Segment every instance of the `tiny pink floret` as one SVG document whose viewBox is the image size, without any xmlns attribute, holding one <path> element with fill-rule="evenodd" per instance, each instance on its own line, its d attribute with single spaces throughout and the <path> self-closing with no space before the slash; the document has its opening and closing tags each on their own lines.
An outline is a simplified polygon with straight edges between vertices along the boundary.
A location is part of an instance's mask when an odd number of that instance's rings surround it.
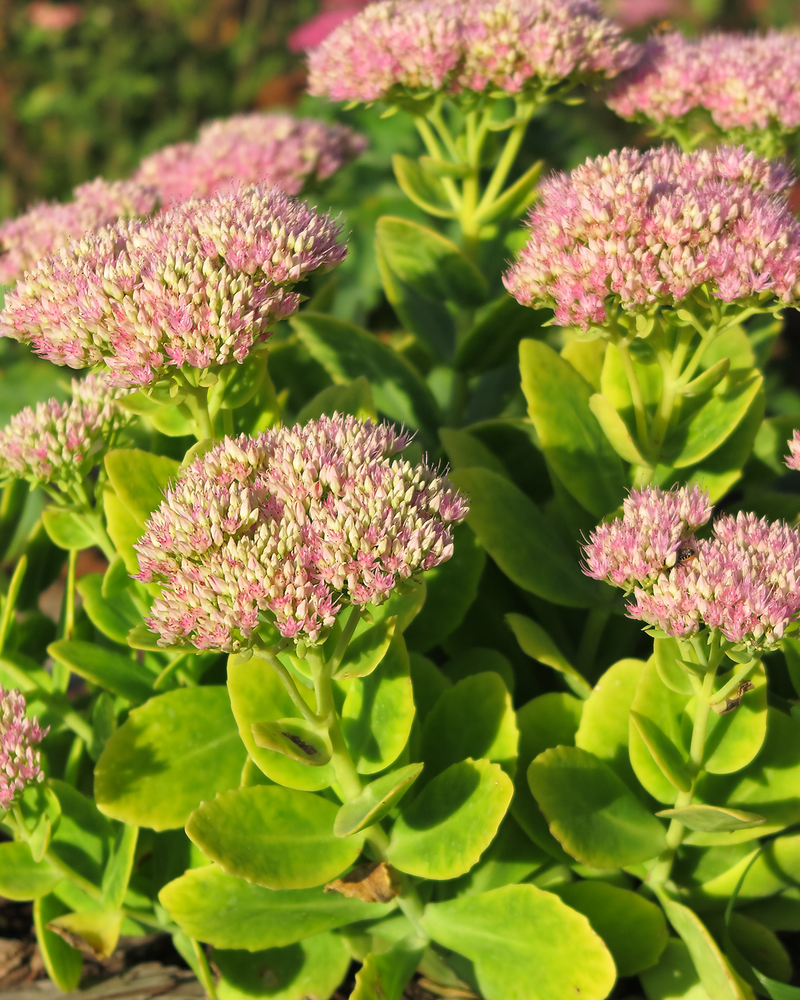
<svg viewBox="0 0 800 1000">
<path fill-rule="evenodd" d="M 789 469 L 796 470 L 800 470 L 800 431 L 794 430 L 792 439 L 787 442 L 789 450 L 789 454 L 785 459 L 785 464 Z"/>
<path fill-rule="evenodd" d="M 41 753 L 36 747 L 48 733 L 49 729 L 40 727 L 36 718 L 25 718 L 26 700 L 18 690 L 5 690 L 0 686 L 0 808 L 8 810 L 29 783 L 39 783 L 45 779 L 41 769 Z"/>
</svg>

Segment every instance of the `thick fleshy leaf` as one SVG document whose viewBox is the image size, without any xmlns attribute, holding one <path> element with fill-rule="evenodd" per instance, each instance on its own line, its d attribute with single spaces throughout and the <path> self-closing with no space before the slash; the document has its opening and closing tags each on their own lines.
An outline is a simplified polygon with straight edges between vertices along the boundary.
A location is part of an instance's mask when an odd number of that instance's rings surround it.
<svg viewBox="0 0 800 1000">
<path fill-rule="evenodd" d="M 536 335 L 541 328 L 543 313 L 522 306 L 511 296 L 505 294 L 490 303 L 477 313 L 477 320 L 458 342 L 454 358 L 454 366 L 461 371 L 486 372 L 513 360 L 519 342 L 523 337 Z"/>
<path fill-rule="evenodd" d="M 350 1000 L 401 1000 L 405 987 L 415 972 L 425 950 L 426 941 L 414 935 L 400 941 L 387 951 L 368 954 L 356 976 L 355 985 Z"/>
<path fill-rule="evenodd" d="M 454 547 L 453 558 L 425 573 L 426 589 L 425 602 L 419 614 L 404 633 L 408 648 L 418 652 L 426 652 L 445 640 L 462 622 L 475 599 L 486 559 L 486 552 L 477 542 L 475 535 L 466 525 L 459 525 L 453 530 Z"/>
<path fill-rule="evenodd" d="M 553 668 L 563 674 L 566 681 L 575 694 L 582 698 L 587 698 L 591 691 L 590 685 L 563 655 L 544 628 L 528 617 L 515 613 L 509 613 L 504 618 L 513 632 L 522 650 L 530 657 Z"/>
<path fill-rule="evenodd" d="M 779 893 L 789 884 L 796 882 L 800 879 L 800 835 L 785 835 L 769 841 L 760 853 L 757 845 L 743 856 L 737 854 L 735 862 L 731 867 L 706 881 L 692 892 L 692 902 L 696 909 L 721 910 L 736 890 L 740 880 L 744 876 L 736 899 L 742 903 L 753 901 Z"/>
<path fill-rule="evenodd" d="M 380 668 L 366 677 L 334 682 L 345 697 L 341 712 L 342 731 L 358 771 L 366 775 L 383 770 L 394 762 L 408 741 L 415 712 L 408 654 L 402 635 L 395 634 L 380 664 Z"/>
<path fill-rule="evenodd" d="M 423 781 L 427 781 L 450 765 L 467 758 L 491 760 L 498 763 L 513 777 L 516 761 L 519 738 L 511 697 L 504 682 L 496 672 L 486 672 L 467 677 L 442 693 L 434 707 L 428 715 L 422 729 L 421 752 L 426 768 Z"/>
<path fill-rule="evenodd" d="M 359 796 L 342 805 L 336 815 L 333 828 L 336 837 L 348 837 L 379 821 L 396 805 L 422 772 L 423 764 L 415 763 L 403 767 L 377 778 L 365 787 Z"/>
<path fill-rule="evenodd" d="M 133 547 L 141 536 L 143 531 L 143 525 L 129 510 L 118 496 L 111 486 L 107 483 L 103 492 L 103 506 L 108 534 L 123 562 L 128 574 L 137 574 L 139 570 L 137 554 Z"/>
<path fill-rule="evenodd" d="M 522 882 L 539 869 L 552 864 L 552 856 L 537 845 L 529 838 L 509 812 L 504 818 L 497 835 L 482 856 L 478 864 L 454 883 L 457 896 L 481 893 L 503 886 Z"/>
<path fill-rule="evenodd" d="M 117 946 L 124 915 L 119 911 L 94 910 L 82 912 L 67 913 L 50 921 L 47 926 L 70 942 L 86 948 L 99 959 L 109 958 Z"/>
<path fill-rule="evenodd" d="M 642 740 L 654 761 L 666 779 L 680 792 L 688 792 L 692 789 L 693 781 L 689 766 L 680 749 L 668 740 L 656 724 L 646 717 L 631 709 L 630 714 L 631 723 Z"/>
<path fill-rule="evenodd" d="M 312 888 L 333 879 L 357 859 L 364 838 L 358 834 L 345 838 L 336 837 L 332 827 L 338 811 L 335 804 L 314 794 L 274 785 L 257 785 L 224 792 L 198 806 L 186 821 L 186 832 L 191 840 L 226 873 L 274 890 Z"/>
<path fill-rule="evenodd" d="M 382 216 L 375 225 L 375 246 L 381 250 L 389 267 L 402 281 L 432 301 L 449 300 L 463 307 L 474 307 L 481 304 L 486 297 L 487 283 L 483 275 L 455 244 L 430 228 L 400 217 Z"/>
<path fill-rule="evenodd" d="M 415 204 L 429 214 L 444 218 L 456 218 L 456 213 L 448 199 L 441 180 L 433 174 L 423 169 L 417 160 L 395 153 L 392 157 L 392 165 L 396 180 L 404 194 Z"/>
<path fill-rule="evenodd" d="M 637 659 L 623 659 L 614 664 L 601 676 L 584 705 L 574 745 L 590 752 L 610 765 L 617 774 L 635 794 L 641 788 L 631 767 L 628 751 L 629 727 L 629 712 L 639 678 L 645 662 Z"/>
<path fill-rule="evenodd" d="M 531 792 L 526 773 L 532 760 L 549 747 L 574 744 L 584 702 L 566 693 L 547 693 L 531 700 L 517 711 L 517 720 L 520 736 L 515 785 L 515 792 L 511 807 L 512 815 L 532 840 L 551 855 L 564 863 L 571 863 L 572 859 L 566 853 L 550 831 L 547 822 Z"/>
<path fill-rule="evenodd" d="M 92 623 L 105 635 L 121 645 L 126 645 L 128 636 L 132 628 L 141 623 L 141 615 L 127 590 L 123 589 L 107 597 L 104 592 L 106 578 L 100 574 L 91 573 L 83 576 L 77 582 L 76 587 L 81 596 L 84 608 Z M 116 565 L 125 565 L 121 561 Z"/>
<path fill-rule="evenodd" d="M 33 900 L 48 895 L 63 877 L 46 860 L 34 861 L 29 847 L 25 843 L 17 842 L 0 843 L 0 896 L 17 901 Z"/>
<path fill-rule="evenodd" d="M 410 874 L 433 879 L 451 879 L 463 874 L 473 866 L 493 839 L 507 809 L 513 793 L 513 783 L 498 765 L 484 760 L 466 760 L 452 765 L 432 780 L 410 803 L 406 804 L 394 826 L 387 854 L 393 866 Z"/>
<path fill-rule="evenodd" d="M 50 922 L 67 913 L 67 907 L 52 895 L 46 895 L 36 900 L 33 909 L 34 926 L 38 945 L 48 975 L 61 991 L 68 993 L 75 989 L 79 983 L 83 966 L 83 957 L 80 951 L 74 948 L 55 932 L 47 929 Z"/>
<path fill-rule="evenodd" d="M 513 696 L 515 690 L 516 680 L 514 669 L 510 661 L 501 653 L 497 650 L 489 647 L 475 646 L 469 646 L 454 655 L 441 668 L 441 672 L 454 684 L 481 673 L 492 672 L 500 677 L 509 693 Z"/>
<path fill-rule="evenodd" d="M 677 938 L 670 938 L 657 965 L 641 973 L 641 982 L 648 1000 L 711 1000 L 701 983 L 687 948 L 683 941 Z"/>
<path fill-rule="evenodd" d="M 113 830 L 112 825 L 91 799 L 63 781 L 49 779 L 49 786 L 58 798 L 61 813 L 58 825 L 53 834 L 49 848 L 50 854 L 99 888 L 113 847 Z"/>
<path fill-rule="evenodd" d="M 48 653 L 51 657 L 86 679 L 136 704 L 140 704 L 152 696 L 152 675 L 133 659 L 92 643 L 76 640 L 58 640 L 48 646 Z"/>
<path fill-rule="evenodd" d="M 765 821 L 763 817 L 753 813 L 727 808 L 698 804 L 677 808 L 662 810 L 657 813 L 659 817 L 678 820 L 689 830 L 708 832 L 729 831 L 748 829 L 763 825 Z"/>
<path fill-rule="evenodd" d="M 711 713 L 706 736 L 704 763 L 705 770 L 711 773 L 722 774 L 740 771 L 756 757 L 764 742 L 767 730 L 767 680 L 763 661 L 748 676 L 753 688 L 744 694 L 737 708 L 724 714 Z M 692 712 L 691 702 L 686 710 Z"/>
<path fill-rule="evenodd" d="M 665 842 L 665 828 L 634 796 L 608 764 L 581 748 L 561 746 L 544 752 L 533 761 L 528 770 L 528 779 L 532 792 L 547 820 L 551 831 L 568 853 L 582 862 L 596 868 L 617 868 L 654 858 L 663 850 Z"/>
<path fill-rule="evenodd" d="M 585 916 L 568 907 L 554 895 L 530 885 L 504 886 L 485 893 L 427 906 L 422 920 L 423 926 L 436 942 L 470 959 L 482 994 L 487 1000 L 565 1000 L 578 996 L 586 1000 L 604 1000 L 616 980 L 616 970 L 610 953 Z"/>
<path fill-rule="evenodd" d="M 542 450 L 559 479 L 570 493 L 584 508 L 597 516 L 602 516 L 615 509 L 621 502 L 625 489 L 621 460 L 609 442 L 589 405 L 592 388 L 573 367 L 544 342 L 527 339 L 520 346 L 520 363 L 523 391 L 526 397 L 530 416 L 536 428 Z"/>
<path fill-rule="evenodd" d="M 519 586 L 554 603 L 575 607 L 589 607 L 601 599 L 600 593 L 581 572 L 577 558 L 554 532 L 551 524 L 528 497 L 505 477 L 484 468 L 467 468 L 452 472 L 451 479 L 470 498 L 470 511 L 467 522 L 475 533 L 479 542 L 506 575 Z"/>
<path fill-rule="evenodd" d="M 251 727 L 253 740 L 258 747 L 282 754 L 291 760 L 310 766 L 318 767 L 328 765 L 331 759 L 331 751 L 330 742 L 324 734 L 319 732 L 303 719 L 282 719 L 275 722 L 267 722 L 253 723 Z"/>
<path fill-rule="evenodd" d="M 177 689 L 157 697 L 131 712 L 128 719 L 109 739 L 95 769 L 95 795 L 98 806 L 107 815 L 131 824 L 164 830 L 183 826 L 193 809 L 219 792 L 238 786 L 247 753 L 239 738 L 226 690 L 218 686 Z"/>
<path fill-rule="evenodd" d="M 659 675 L 654 658 L 651 658 L 642 670 L 631 708 L 660 731 L 663 740 L 675 746 L 684 760 L 688 759 L 688 746 L 681 721 L 690 696 L 679 694 L 665 686 Z M 629 750 L 631 763 L 637 778 L 648 792 L 659 801 L 669 805 L 674 803 L 679 793 L 677 788 L 668 780 L 655 760 L 636 726 L 631 720 L 629 735 Z"/>
<path fill-rule="evenodd" d="M 159 901 L 187 935 L 224 949 L 236 948 L 251 951 L 287 946 L 316 934 L 355 922 L 378 919 L 389 913 L 396 904 L 367 903 L 335 893 L 326 893 L 320 888 L 276 892 L 227 875 L 216 864 L 190 870 L 164 887 L 159 894 Z"/>
<path fill-rule="evenodd" d="M 119 910 L 123 905 L 133 869 L 138 841 L 138 827 L 122 825 L 117 828 L 110 859 L 103 874 L 103 900 L 107 909 L 111 911 Z"/>
<path fill-rule="evenodd" d="M 119 499 L 139 524 L 143 525 L 150 513 L 158 507 L 163 498 L 164 489 L 178 474 L 179 464 L 176 460 L 137 449 L 114 449 L 105 456 L 105 466 L 111 485 Z"/>
<path fill-rule="evenodd" d="M 363 374 L 369 381 L 378 410 L 389 418 L 412 426 L 433 429 L 438 423 L 439 418 L 437 405 L 428 387 L 408 362 L 372 334 L 350 323 L 322 314 L 306 312 L 292 318 L 292 325 L 309 352 L 326 370 L 334 382 L 347 384 Z"/>
<path fill-rule="evenodd" d="M 256 656 L 248 658 L 232 654 L 228 659 L 228 689 L 230 704 L 241 740 L 250 757 L 267 777 L 281 785 L 302 790 L 318 790 L 328 787 L 335 778 L 331 764 L 314 767 L 258 745 L 252 729 L 253 725 L 297 718 L 301 722 L 298 712 L 275 671 L 266 661 Z M 297 685 L 301 693 L 307 693 L 310 703 L 314 695 L 301 685 Z"/>
<path fill-rule="evenodd" d="M 60 548 L 67 550 L 80 550 L 90 548 L 97 544 L 97 540 L 80 511 L 51 505 L 42 512 L 42 522 L 51 540 Z"/>
<path fill-rule="evenodd" d="M 365 677 L 372 673 L 383 659 L 393 638 L 397 621 L 395 616 L 380 622 L 352 639 L 336 672 L 335 679 L 346 680 L 357 677 Z"/>
<path fill-rule="evenodd" d="M 659 897 L 663 908 L 669 921 L 685 943 L 704 989 L 715 1000 L 753 1000 L 752 991 L 736 974 L 710 934 L 697 915 L 689 908 L 669 898 L 663 892 Z"/>
<path fill-rule="evenodd" d="M 292 945 L 255 952 L 214 950 L 212 960 L 222 975 L 216 990 L 220 1000 L 250 1000 L 254 997 L 268 997 L 272 1000 L 304 1000 L 311 995 L 322 1000 L 331 996 L 346 974 L 351 960 L 339 934 L 321 933 Z"/>
<path fill-rule="evenodd" d="M 656 669 L 661 680 L 672 692 L 684 695 L 692 695 L 694 691 L 687 669 L 681 665 L 682 653 L 677 639 L 670 637 L 654 639 L 654 654 Z"/>
<path fill-rule="evenodd" d="M 352 415 L 362 419 L 377 420 L 377 412 L 369 383 L 365 377 L 361 376 L 346 385 L 331 385 L 322 390 L 307 403 L 297 414 L 297 422 L 301 424 L 324 415 L 331 416 L 335 413 Z"/>
<path fill-rule="evenodd" d="M 620 977 L 635 975 L 657 963 L 668 939 L 667 925 L 660 908 L 637 893 L 599 881 L 586 880 L 553 887 L 553 891 L 569 906 L 587 917 L 592 927 L 602 938 L 612 954 Z"/>
<path fill-rule="evenodd" d="M 648 462 L 639 449 L 628 428 L 611 402 L 607 397 L 601 394 L 593 394 L 589 400 L 589 406 L 599 423 L 610 444 L 619 456 L 625 461 L 636 465 L 647 466 Z"/>
</svg>

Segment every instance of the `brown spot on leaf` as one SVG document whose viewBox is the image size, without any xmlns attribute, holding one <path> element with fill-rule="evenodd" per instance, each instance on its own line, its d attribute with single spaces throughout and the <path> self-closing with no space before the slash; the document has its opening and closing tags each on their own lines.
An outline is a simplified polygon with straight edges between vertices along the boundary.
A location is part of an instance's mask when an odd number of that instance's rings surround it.
<svg viewBox="0 0 800 1000">
<path fill-rule="evenodd" d="M 283 731 L 282 735 L 293 743 L 305 753 L 311 756 L 315 756 L 319 754 L 318 750 L 304 741 L 298 736 L 292 733 Z"/>
<path fill-rule="evenodd" d="M 754 689 L 753 682 L 746 680 L 740 684 L 734 697 L 725 699 L 724 703 L 715 704 L 712 706 L 718 715 L 728 714 L 738 708 L 745 694 Z"/>
<path fill-rule="evenodd" d="M 357 866 L 344 876 L 329 883 L 324 888 L 324 892 L 338 892 L 348 897 L 357 898 L 363 901 L 385 903 L 390 901 L 400 893 L 400 882 L 397 874 L 387 862 L 372 862 Z"/>
</svg>

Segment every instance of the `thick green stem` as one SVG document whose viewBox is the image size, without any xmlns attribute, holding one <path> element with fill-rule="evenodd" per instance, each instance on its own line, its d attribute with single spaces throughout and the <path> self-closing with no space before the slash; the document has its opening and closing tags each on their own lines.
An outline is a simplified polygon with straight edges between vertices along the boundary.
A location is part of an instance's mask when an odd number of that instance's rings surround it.
<svg viewBox="0 0 800 1000">
<path fill-rule="evenodd" d="M 517 156 L 529 122 L 525 120 L 514 125 L 510 131 L 501 155 L 498 160 L 478 206 L 477 213 L 479 217 L 490 210 L 501 191 Z"/>
<path fill-rule="evenodd" d="M 360 619 L 362 609 L 352 606 L 345 626 L 333 652 L 327 664 L 332 678 L 340 665 Z"/>
<path fill-rule="evenodd" d="M 647 457 L 650 449 L 646 410 L 640 383 L 628 347 L 628 342 L 624 338 L 615 342 L 629 386 L 635 417 L 639 449 L 643 456 Z"/>
<path fill-rule="evenodd" d="M 254 654 L 267 662 L 279 677 L 293 703 L 305 720 L 315 727 L 319 725 L 320 719 L 307 704 L 300 693 L 289 671 L 271 650 L 265 649 L 255 649 Z"/>
<path fill-rule="evenodd" d="M 428 152 L 431 157 L 437 159 L 444 159 L 442 151 L 434 134 L 428 122 L 422 116 L 415 116 L 413 120 Z M 461 196 L 452 178 L 441 178 L 443 188 L 455 212 L 459 213 L 461 209 Z"/>
<path fill-rule="evenodd" d="M 212 440 L 216 437 L 213 419 L 208 408 L 207 388 L 197 387 L 186 385 L 186 402 L 192 414 L 195 424 L 195 435 L 198 441 L 210 439 Z"/>
</svg>

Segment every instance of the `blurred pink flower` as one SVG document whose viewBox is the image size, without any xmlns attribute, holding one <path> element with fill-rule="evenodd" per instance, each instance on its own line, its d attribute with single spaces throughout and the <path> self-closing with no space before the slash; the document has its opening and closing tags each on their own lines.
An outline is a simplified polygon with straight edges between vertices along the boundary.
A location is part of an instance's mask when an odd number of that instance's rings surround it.
<svg viewBox="0 0 800 1000">
<path fill-rule="evenodd" d="M 305 22 L 290 35 L 288 41 L 288 48 L 294 52 L 303 52 L 320 44 L 338 26 L 361 11 L 370 0 L 323 0 L 321 9 L 316 15 Z"/>
<path fill-rule="evenodd" d="M 83 18 L 83 11 L 80 5 L 75 3 L 56 4 L 43 0 L 36 0 L 28 6 L 26 13 L 30 23 L 44 31 L 65 31 L 79 23 Z"/>
<path fill-rule="evenodd" d="M 627 29 L 642 25 L 658 19 L 676 17 L 685 13 L 686 5 L 682 0 L 612 0 L 607 5 L 609 13 Z"/>
</svg>

